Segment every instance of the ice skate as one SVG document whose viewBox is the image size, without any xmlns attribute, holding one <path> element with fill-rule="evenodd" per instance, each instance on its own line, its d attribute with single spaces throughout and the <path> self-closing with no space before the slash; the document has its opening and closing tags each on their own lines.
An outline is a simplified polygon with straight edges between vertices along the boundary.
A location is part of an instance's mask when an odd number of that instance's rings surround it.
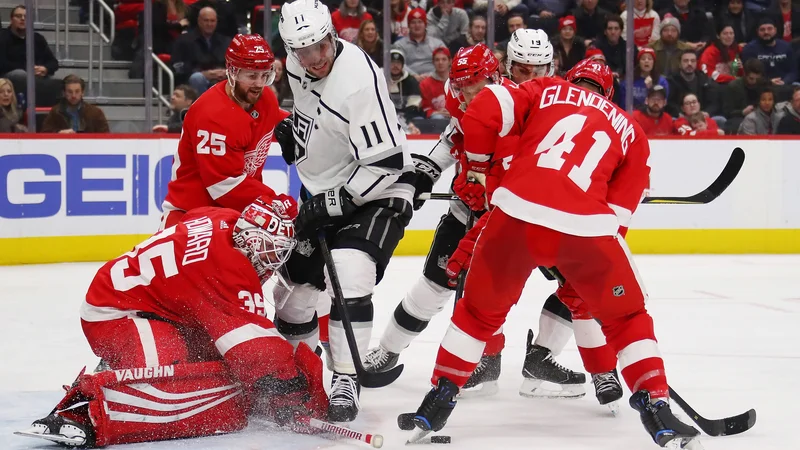
<svg viewBox="0 0 800 450">
<path fill-rule="evenodd" d="M 597 399 L 600 404 L 607 406 L 612 414 L 616 416 L 619 412 L 619 400 L 623 397 L 623 392 L 616 369 L 609 372 L 601 373 L 592 375 L 592 379 L 595 389 Z"/>
<path fill-rule="evenodd" d="M 399 360 L 399 354 L 387 351 L 381 346 L 369 350 L 363 359 L 364 367 L 367 371 L 374 372 L 382 372 L 394 368 L 397 364 Z"/>
<path fill-rule="evenodd" d="M 527 351 L 522 372 L 524 379 L 519 391 L 521 396 L 532 398 L 579 398 L 585 395 L 586 376 L 582 373 L 570 370 L 562 366 L 555 360 L 551 351 L 545 347 L 533 344 L 533 332 L 529 329 L 527 341 Z"/>
<path fill-rule="evenodd" d="M 428 431 L 440 431 L 445 425 L 457 402 L 455 399 L 459 392 L 459 388 L 451 381 L 445 377 L 441 377 L 438 381 L 437 386 L 431 389 L 426 395 L 417 411 L 413 420 L 415 425 L 419 430 Z M 424 437 L 425 434 L 419 433 L 417 439 Z"/>
<path fill-rule="evenodd" d="M 461 398 L 479 397 L 495 395 L 499 389 L 498 381 L 501 370 L 501 354 L 490 356 L 482 356 L 478 365 L 457 396 Z"/>
<path fill-rule="evenodd" d="M 346 374 L 334 372 L 332 380 L 332 385 L 330 393 L 330 398 L 328 414 L 328 420 L 332 422 L 351 422 L 357 417 L 360 407 L 359 400 L 360 390 L 360 386 L 355 374 Z"/>
<path fill-rule="evenodd" d="M 644 427 L 655 443 L 664 448 L 677 449 L 702 450 L 702 446 L 696 438 L 699 434 L 698 430 L 689 425 L 685 424 L 675 417 L 671 411 L 669 403 L 663 400 L 651 400 L 649 392 L 645 390 L 641 390 L 631 396 L 629 402 L 632 408 L 638 411 Z"/>
<path fill-rule="evenodd" d="M 92 446 L 93 437 L 91 431 L 83 425 L 75 421 L 63 417 L 56 414 L 52 414 L 44 418 L 37 420 L 32 423 L 31 427 L 26 430 L 14 432 L 14 434 L 22 436 L 42 439 L 57 443 L 69 447 L 74 447 L 87 445 Z"/>
</svg>

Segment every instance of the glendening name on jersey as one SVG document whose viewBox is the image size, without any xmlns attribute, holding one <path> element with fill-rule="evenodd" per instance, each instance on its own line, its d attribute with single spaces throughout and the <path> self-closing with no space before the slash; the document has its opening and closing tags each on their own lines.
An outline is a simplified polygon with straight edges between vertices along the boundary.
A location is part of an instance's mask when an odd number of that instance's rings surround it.
<svg viewBox="0 0 800 450">
<path fill-rule="evenodd" d="M 291 54 L 287 58 L 286 72 L 294 95 L 294 117 L 293 130 L 296 141 L 296 168 L 304 186 L 312 196 L 344 184 L 358 205 L 377 199 L 398 197 L 412 203 L 414 188 L 399 177 L 403 173 L 413 171 L 413 164 L 407 148 L 405 134 L 400 127 L 380 69 L 361 49 L 337 38 L 335 62 L 329 75 L 320 80 L 308 74 Z"/>
</svg>

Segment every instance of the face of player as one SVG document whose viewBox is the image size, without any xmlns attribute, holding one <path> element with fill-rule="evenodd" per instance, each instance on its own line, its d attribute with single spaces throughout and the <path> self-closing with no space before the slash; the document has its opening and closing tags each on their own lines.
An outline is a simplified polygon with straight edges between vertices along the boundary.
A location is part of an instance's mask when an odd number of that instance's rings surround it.
<svg viewBox="0 0 800 450">
<path fill-rule="evenodd" d="M 79 83 L 73 83 L 65 85 L 64 90 L 64 98 L 70 106 L 74 106 L 78 105 L 82 101 L 83 95 L 83 90 Z"/>
<path fill-rule="evenodd" d="M 564 26 L 560 31 L 560 35 L 563 41 L 569 41 L 573 39 L 575 35 L 575 31 L 573 27 L 569 26 Z"/>
<path fill-rule="evenodd" d="M 724 46 L 729 46 L 733 45 L 735 38 L 735 32 L 731 26 L 726 26 L 721 31 L 719 35 L 720 41 Z"/>
<path fill-rule="evenodd" d="M 0 106 L 7 107 L 11 105 L 13 97 L 13 92 L 10 83 L 5 83 L 0 89 Z"/>
<path fill-rule="evenodd" d="M 641 72 L 649 74 L 653 70 L 654 62 L 652 55 L 648 54 L 643 54 L 639 61 L 639 65 Z"/>
<path fill-rule="evenodd" d="M 610 44 L 615 44 L 619 41 L 622 31 L 621 27 L 618 22 L 614 21 L 609 21 L 607 25 L 605 30 L 605 34 Z"/>
<path fill-rule="evenodd" d="M 547 75 L 548 65 L 530 65 L 513 62 L 510 68 L 510 74 L 511 78 L 515 83 L 520 84 L 526 81 Z"/>
<path fill-rule="evenodd" d="M 761 94 L 759 102 L 759 106 L 761 110 L 768 113 L 772 111 L 774 104 L 774 97 L 772 92 L 765 92 Z"/>
<path fill-rule="evenodd" d="M 259 99 L 262 94 L 264 88 L 269 85 L 270 78 L 274 75 L 272 70 L 264 71 L 240 70 L 236 77 L 235 90 L 236 98 L 251 104 L 255 104 Z"/>
<path fill-rule="evenodd" d="M 701 107 L 698 99 L 695 95 L 692 94 L 685 96 L 683 101 L 682 108 L 683 113 L 687 117 L 700 111 Z"/>
<path fill-rule="evenodd" d="M 483 79 L 473 84 L 461 87 L 460 92 L 463 96 L 464 100 L 464 103 L 468 106 L 471 102 L 478 94 L 482 88 L 489 84 L 489 79 Z"/>
<path fill-rule="evenodd" d="M 499 64 L 499 69 L 500 73 L 505 74 L 506 72 L 505 60 L 506 56 L 503 52 L 499 50 L 495 50 L 493 53 L 496 59 L 498 60 Z"/>
<path fill-rule="evenodd" d="M 310 46 L 294 50 L 295 55 L 297 56 L 301 64 L 308 73 L 317 78 L 323 78 L 329 74 L 332 69 L 335 55 L 335 44 L 332 38 L 329 36 L 324 39 Z"/>
</svg>

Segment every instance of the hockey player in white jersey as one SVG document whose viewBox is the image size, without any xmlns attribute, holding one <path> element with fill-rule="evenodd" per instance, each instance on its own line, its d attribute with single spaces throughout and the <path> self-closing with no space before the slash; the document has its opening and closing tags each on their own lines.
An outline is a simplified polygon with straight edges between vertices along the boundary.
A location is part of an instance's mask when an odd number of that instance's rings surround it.
<svg viewBox="0 0 800 450">
<path fill-rule="evenodd" d="M 293 289 L 276 315 L 276 326 L 288 340 L 316 345 L 318 329 L 316 310 L 318 292 L 327 289 L 332 296 L 317 238 L 320 230 L 326 234 L 354 331 L 360 355 L 365 355 L 370 340 L 373 315 L 372 295 L 412 215 L 413 187 L 413 163 L 395 113 L 382 72 L 359 47 L 337 38 L 327 6 L 316 0 L 297 0 L 282 6 L 279 31 L 287 49 L 286 73 L 294 98 L 293 115 L 275 129 L 284 152 L 284 158 L 294 162 L 303 185 L 300 210 L 297 218 L 298 244 L 286 267 Z M 337 309 L 332 307 L 329 325 L 329 340 L 334 372 L 330 397 L 329 420 L 337 422 L 353 421 L 358 413 L 360 387 Z"/>
</svg>

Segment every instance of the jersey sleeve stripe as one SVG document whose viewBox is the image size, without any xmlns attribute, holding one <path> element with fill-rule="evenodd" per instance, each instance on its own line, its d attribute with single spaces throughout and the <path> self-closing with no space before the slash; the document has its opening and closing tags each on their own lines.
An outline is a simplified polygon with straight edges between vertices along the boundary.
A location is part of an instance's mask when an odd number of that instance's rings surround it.
<svg viewBox="0 0 800 450">
<path fill-rule="evenodd" d="M 260 326 L 254 323 L 250 323 L 230 331 L 225 334 L 215 341 L 215 346 L 222 356 L 224 357 L 226 353 L 236 346 L 251 340 L 266 337 L 283 339 L 276 329 L 272 328 L 268 329 Z"/>
<path fill-rule="evenodd" d="M 349 125 L 349 120 L 345 119 L 342 115 L 324 103 L 320 97 L 319 104 L 321 105 L 332 114 L 344 122 Z"/>
<path fill-rule="evenodd" d="M 367 61 L 367 65 L 372 72 L 376 97 L 379 104 L 380 108 L 386 127 L 391 139 L 393 146 L 397 146 L 397 144 L 391 128 L 388 122 L 388 118 L 387 118 L 384 105 L 381 96 L 378 83 L 378 78 L 374 67 L 370 58 L 366 53 L 361 50 L 363 54 Z"/>
<path fill-rule="evenodd" d="M 234 189 L 246 179 L 246 174 L 243 174 L 237 177 L 230 177 L 206 188 L 212 199 L 216 200 L 228 193 Z"/>
<path fill-rule="evenodd" d="M 359 160 L 358 164 L 397 170 L 402 170 L 404 166 L 404 156 L 402 147 L 398 146 L 380 153 L 377 155 Z"/>
<path fill-rule="evenodd" d="M 81 320 L 88 322 L 99 322 L 115 320 L 123 318 L 134 317 L 137 311 L 131 310 L 122 310 L 117 308 L 104 306 L 94 306 L 85 301 L 84 301 L 80 308 L 80 312 L 79 313 Z"/>
<path fill-rule="evenodd" d="M 148 319 L 138 318 L 132 318 L 134 324 L 138 332 L 141 345 L 144 356 L 146 367 L 154 367 L 159 365 L 158 353 L 152 328 Z"/>
<path fill-rule="evenodd" d="M 629 226 L 632 216 L 632 212 L 626 208 L 613 204 L 609 203 L 609 207 L 613 210 L 617 217 L 619 222 L 620 226 L 627 227 Z"/>
<path fill-rule="evenodd" d="M 498 101 L 501 111 L 503 124 L 499 136 L 502 137 L 506 136 L 510 131 L 514 123 L 514 102 L 510 94 L 506 88 L 500 85 L 488 85 L 487 87 L 495 96 Z"/>
<path fill-rule="evenodd" d="M 378 185 L 386 176 L 387 175 L 382 175 L 370 186 L 363 192 L 359 196 L 364 197 Z"/>
</svg>

